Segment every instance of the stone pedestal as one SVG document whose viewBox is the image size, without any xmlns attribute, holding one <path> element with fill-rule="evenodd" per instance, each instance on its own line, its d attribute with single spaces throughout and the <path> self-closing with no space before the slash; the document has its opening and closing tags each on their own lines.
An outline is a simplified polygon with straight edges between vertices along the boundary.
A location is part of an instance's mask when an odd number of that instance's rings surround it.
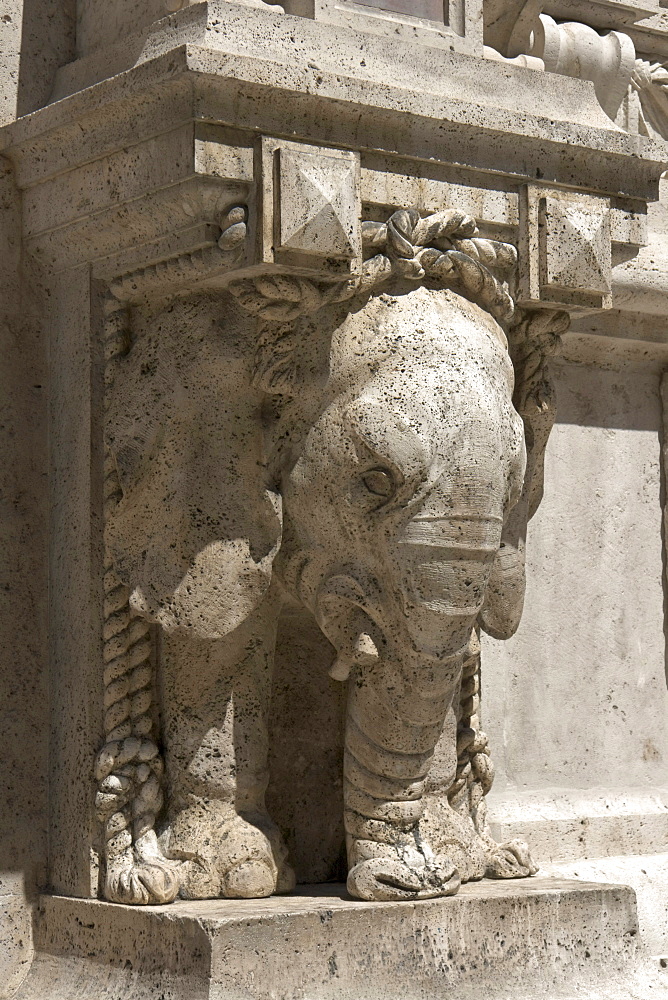
<svg viewBox="0 0 668 1000">
<path fill-rule="evenodd" d="M 519 883 L 486 882 L 469 884 L 456 897 L 415 903 L 363 903 L 350 899 L 340 884 L 302 886 L 296 895 L 262 900 L 178 902 L 169 907 L 134 908 L 56 896 L 42 896 L 37 917 L 37 958 L 19 996 L 20 1000 L 54 1000 L 83 997 L 97 1000 L 345 1000 L 405 1000 L 452 998 L 456 1000 L 555 997 L 626 1000 L 664 996 L 661 973 L 645 970 L 638 958 L 635 895 L 629 887 L 539 877 Z"/>
</svg>

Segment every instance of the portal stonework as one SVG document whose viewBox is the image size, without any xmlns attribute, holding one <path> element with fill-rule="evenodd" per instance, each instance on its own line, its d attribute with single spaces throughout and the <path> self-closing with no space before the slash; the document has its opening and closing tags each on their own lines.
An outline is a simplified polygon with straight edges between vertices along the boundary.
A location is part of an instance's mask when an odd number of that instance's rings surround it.
<svg viewBox="0 0 668 1000">
<path fill-rule="evenodd" d="M 35 796 L 23 795 L 12 764 L 8 802 L 22 820 L 5 836 L 7 973 L 2 998 L 185 996 L 302 996 L 347 996 L 358 974 L 339 937 L 366 912 L 372 929 L 357 958 L 375 969 L 371 951 L 393 941 L 396 957 L 359 997 L 444 996 L 457 989 L 506 998 L 536 991 L 536 968 L 548 997 L 587 981 L 593 999 L 611 975 L 623 1000 L 668 994 L 648 955 L 668 953 L 668 925 L 646 884 L 649 870 L 660 880 L 668 828 L 668 723 L 664 639 L 666 221 L 660 179 L 668 161 L 668 26 L 657 2 L 481 0 L 418 4 L 306 0 L 172 3 L 78 0 L 75 18 L 55 17 L 48 99 L 24 87 L 33 54 L 12 50 L 15 13 L 28 36 L 31 13 L 18 2 L 9 18 L 2 140 L 10 231 L 2 255 L 8 344 L 22 331 L 40 363 L 13 348 L 19 398 L 6 444 L 11 507 L 41 526 L 32 536 L 9 531 L 9 564 L 30 566 L 30 581 L 7 587 L 17 621 L 29 606 L 36 636 L 20 691 L 10 684 L 7 703 L 18 712 L 17 746 L 31 740 Z M 562 881 L 580 858 L 601 882 L 607 870 L 639 886 L 640 944 L 629 890 Z M 514 972 L 490 943 L 490 907 L 514 913 L 503 940 L 520 957 Z M 599 925 L 604 928 L 585 977 L 572 927 Z M 18 426 L 29 382 L 38 401 L 30 426 Z M 281 938 L 267 945 L 279 924 L 297 936 L 294 965 Z M 409 906 L 423 944 L 414 950 L 402 929 Z M 525 938 L 535 912 L 545 951 Z"/>
</svg>

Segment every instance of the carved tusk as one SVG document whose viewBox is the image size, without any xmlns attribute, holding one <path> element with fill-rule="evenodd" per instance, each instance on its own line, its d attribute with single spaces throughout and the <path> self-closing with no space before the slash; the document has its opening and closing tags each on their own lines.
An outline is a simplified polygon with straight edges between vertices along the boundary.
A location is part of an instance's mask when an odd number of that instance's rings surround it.
<svg viewBox="0 0 668 1000">
<path fill-rule="evenodd" d="M 376 645 L 368 633 L 362 632 L 355 641 L 352 652 L 339 653 L 329 671 L 329 676 L 338 681 L 346 681 L 353 666 L 366 666 L 379 660 L 379 654 Z"/>
<path fill-rule="evenodd" d="M 328 671 L 330 677 L 334 680 L 344 682 L 348 677 L 353 664 L 352 658 L 348 655 L 339 654 Z"/>
<path fill-rule="evenodd" d="M 360 665 L 367 665 L 378 660 L 379 656 L 378 650 L 371 636 L 368 633 L 364 632 L 359 635 L 354 647 L 354 662 Z"/>
</svg>

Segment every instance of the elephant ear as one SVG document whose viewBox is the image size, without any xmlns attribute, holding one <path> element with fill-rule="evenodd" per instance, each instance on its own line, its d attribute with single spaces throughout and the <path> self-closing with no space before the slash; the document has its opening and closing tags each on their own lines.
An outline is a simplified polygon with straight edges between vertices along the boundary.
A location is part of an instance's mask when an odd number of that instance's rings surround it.
<svg viewBox="0 0 668 1000">
<path fill-rule="evenodd" d="M 520 498 L 508 515 L 502 535 L 501 545 L 491 572 L 484 605 L 480 614 L 480 624 L 486 632 L 496 638 L 505 639 L 513 635 L 519 625 L 523 608 L 525 588 L 525 550 L 527 523 L 536 512 L 543 495 L 545 450 L 556 416 L 556 402 L 554 386 L 549 374 L 548 359 L 559 350 L 561 334 L 568 329 L 569 317 L 566 312 L 545 310 L 537 311 L 520 310 L 515 324 L 509 330 L 509 348 L 515 371 L 515 386 L 513 402 L 524 423 L 527 458 L 524 486 Z"/>
<path fill-rule="evenodd" d="M 567 331 L 571 319 L 566 312 L 549 310 L 532 311 L 520 310 L 519 321 L 511 328 L 509 336 L 509 348 L 515 371 L 515 387 L 513 402 L 524 423 L 527 451 L 527 471 L 525 479 L 525 489 L 527 493 L 527 520 L 533 517 L 542 499 L 544 478 L 544 461 L 547 444 L 556 416 L 556 396 L 553 382 L 549 372 L 549 358 L 559 352 L 561 344 L 561 335 Z"/>
<path fill-rule="evenodd" d="M 108 371 L 106 441 L 108 449 L 105 541 L 108 561 L 131 593 L 130 603 L 137 612 L 171 632 L 180 628 L 205 639 L 220 638 L 239 626 L 259 605 L 271 582 L 273 561 L 280 546 L 282 523 L 281 497 L 271 489 L 262 457 L 261 393 L 251 389 L 249 353 L 235 346 L 247 339 L 248 320 L 230 298 L 223 326 L 219 301 L 180 302 L 145 324 L 138 318 L 135 343 L 126 355 L 115 358 Z"/>
</svg>

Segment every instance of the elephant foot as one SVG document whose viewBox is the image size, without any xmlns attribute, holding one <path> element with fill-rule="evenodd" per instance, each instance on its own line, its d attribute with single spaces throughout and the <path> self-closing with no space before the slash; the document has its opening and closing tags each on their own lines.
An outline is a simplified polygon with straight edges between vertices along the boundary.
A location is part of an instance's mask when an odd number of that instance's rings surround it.
<svg viewBox="0 0 668 1000">
<path fill-rule="evenodd" d="M 516 839 L 502 844 L 496 844 L 490 837 L 485 875 L 490 878 L 504 879 L 513 878 L 525 878 L 536 874 L 539 870 L 531 858 L 528 846 L 525 842 Z"/>
<path fill-rule="evenodd" d="M 171 903 L 180 891 L 179 864 L 163 856 L 159 848 L 155 834 L 151 829 L 133 845 L 107 859 L 104 890 L 104 897 L 109 901 L 131 905 L 150 905 Z"/>
<path fill-rule="evenodd" d="M 409 844 L 379 844 L 369 841 L 356 841 L 350 852 L 351 861 L 360 858 L 350 869 L 347 880 L 347 891 L 354 897 L 369 901 L 389 901 L 425 899 L 456 894 L 461 883 L 458 871 L 449 859 L 442 855 L 435 855 L 422 843 L 419 848 Z"/>
<path fill-rule="evenodd" d="M 534 875 L 539 870 L 531 858 L 528 847 L 523 841 L 515 840 L 502 844 L 497 844 L 483 826 L 483 833 L 479 830 L 468 812 L 455 810 L 444 795 L 429 795 L 421 824 L 429 840 L 439 852 L 447 853 L 461 873 L 462 882 L 474 881 L 484 878 L 524 878 Z"/>
<path fill-rule="evenodd" d="M 188 899 L 223 898 L 264 898 L 276 893 L 291 892 L 295 885 L 294 872 L 287 862 L 287 851 L 277 829 L 265 812 L 242 818 L 229 804 L 217 802 L 201 802 L 180 812 L 175 818 L 168 832 L 167 840 L 170 856 L 180 859 L 180 897 Z"/>
</svg>

